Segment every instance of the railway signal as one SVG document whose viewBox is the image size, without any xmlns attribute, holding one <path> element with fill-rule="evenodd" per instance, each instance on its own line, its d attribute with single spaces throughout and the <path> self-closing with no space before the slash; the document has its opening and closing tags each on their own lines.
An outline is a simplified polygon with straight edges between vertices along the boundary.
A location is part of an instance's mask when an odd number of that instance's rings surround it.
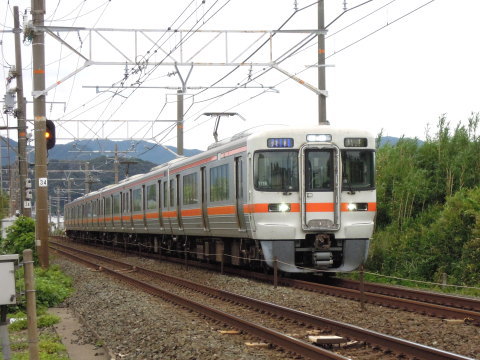
<svg viewBox="0 0 480 360">
<path fill-rule="evenodd" d="M 49 150 L 55 146 L 55 140 L 56 142 L 55 135 L 55 126 L 52 120 L 46 120 L 46 133 L 45 131 L 46 144 L 47 150 Z"/>
</svg>

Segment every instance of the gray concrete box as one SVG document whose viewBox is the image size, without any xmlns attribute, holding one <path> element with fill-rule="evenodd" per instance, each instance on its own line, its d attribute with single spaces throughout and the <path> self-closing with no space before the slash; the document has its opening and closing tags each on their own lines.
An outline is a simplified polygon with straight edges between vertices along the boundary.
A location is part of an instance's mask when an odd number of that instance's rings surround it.
<svg viewBox="0 0 480 360">
<path fill-rule="evenodd" d="M 0 305 L 10 305 L 16 303 L 15 280 L 15 262 L 18 262 L 18 255 L 0 255 Z"/>
</svg>

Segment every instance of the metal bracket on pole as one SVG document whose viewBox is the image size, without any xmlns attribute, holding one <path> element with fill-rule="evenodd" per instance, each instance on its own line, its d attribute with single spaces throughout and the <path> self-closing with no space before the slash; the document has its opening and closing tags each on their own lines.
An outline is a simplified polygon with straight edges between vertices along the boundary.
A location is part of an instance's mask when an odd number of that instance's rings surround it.
<svg viewBox="0 0 480 360">
<path fill-rule="evenodd" d="M 277 65 L 272 65 L 272 67 L 295 81 L 304 86 L 315 93 L 315 94 L 320 95 L 326 96 L 328 95 L 327 91 L 318 89 L 318 88 L 312 85 L 292 74 L 281 68 Z"/>
<path fill-rule="evenodd" d="M 175 70 L 179 77 L 182 85 L 182 93 L 185 93 L 186 91 L 186 84 L 190 76 L 193 69 L 193 63 L 190 67 L 189 71 L 185 80 L 183 78 L 179 69 L 177 65 L 177 63 L 174 63 Z"/>
</svg>

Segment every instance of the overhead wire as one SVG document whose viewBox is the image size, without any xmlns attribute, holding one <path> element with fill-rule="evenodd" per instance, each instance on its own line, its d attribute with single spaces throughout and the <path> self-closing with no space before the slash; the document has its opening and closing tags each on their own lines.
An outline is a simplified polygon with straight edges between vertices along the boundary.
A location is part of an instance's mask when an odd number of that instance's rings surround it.
<svg viewBox="0 0 480 360">
<path fill-rule="evenodd" d="M 216 99 L 246 86 L 250 81 L 242 84 L 236 87 L 216 96 L 206 99 L 200 100 L 196 100 L 196 104 L 203 102 L 207 102 Z M 379 31 L 389 25 L 387 24 L 369 34 L 337 52 L 326 57 L 327 58 L 331 57 L 340 52 Z M 432 0 L 415 9 L 390 23 L 392 24 L 416 11 L 434 1 Z M 362 16 L 362 20 L 366 18 L 379 10 L 392 3 L 397 0 L 393 0 L 387 4 L 377 9 L 363 17 Z M 307 48 L 300 48 L 294 52 L 290 54 L 286 57 L 282 61 L 297 54 L 302 51 L 306 50 Z M 256 79 L 264 75 L 272 69 L 271 67 L 262 72 L 260 75 L 253 78 Z M 295 76 L 307 70 L 309 68 L 306 68 L 294 74 Z M 344 28 L 340 30 L 340 31 L 352 25 L 353 23 Z M 290 79 L 288 76 L 285 80 L 286 81 Z M 307 40 L 312 42 L 313 39 Z M 283 81 L 279 83 L 283 83 Z M 339 31 L 335 32 L 338 33 Z"/>
<path fill-rule="evenodd" d="M 105 102 L 111 103 L 112 100 L 114 96 L 120 93 L 122 91 L 116 91 L 113 96 L 104 100 L 100 103 L 98 103 L 89 108 L 88 110 L 92 110 L 91 109 L 100 105 Z M 178 16 L 174 23 L 178 20 L 178 19 L 185 11 L 186 10 L 182 11 L 179 17 Z M 86 104 L 82 104 L 84 105 L 80 106 L 73 111 L 75 111 L 83 107 Z M 82 113 L 76 115 L 77 118 L 79 116 L 86 111 L 85 109 Z M 96 96 L 93 100 L 92 98 L 91 101 L 92 101 L 97 98 Z M 92 131 L 97 134 L 98 137 L 98 132 Z M 104 110 L 102 113 L 106 110 L 104 108 Z M 109 117 L 113 116 L 113 114 Z M 174 25 L 173 23 L 172 27 Z M 63 117 L 65 117 L 64 115 Z M 118 109 L 117 110 L 118 112 Z"/>
<path fill-rule="evenodd" d="M 153 66 L 153 68 L 148 71 L 143 75 L 145 79 L 141 81 L 137 79 L 136 85 L 139 85 L 131 91 L 127 98 L 128 99 L 140 86 L 160 65 L 166 58 L 187 41 L 195 31 L 194 29 L 200 21 L 218 2 L 217 0 L 207 11 L 201 18 L 197 20 L 195 24 L 187 31 L 187 35 L 180 40 L 170 51 L 159 63 Z M 215 13 L 206 20 L 205 19 L 199 28 L 206 24 L 212 18 L 232 0 L 227 0 L 225 4 L 218 9 Z M 187 17 L 187 19 L 191 17 L 193 13 Z M 124 100 L 120 106 L 125 102 Z M 119 107 L 116 111 L 114 112 L 118 111 Z"/>
<path fill-rule="evenodd" d="M 336 52 L 326 57 L 329 58 L 350 47 L 354 45 L 379 31 L 392 24 L 398 21 L 428 5 L 436 0 L 431 0 L 399 17 L 385 25 L 373 31 L 367 35 L 356 41 Z M 206 100 L 218 99 L 224 95 L 243 87 L 250 82 L 264 75 L 273 68 L 268 68 L 260 73 L 259 75 L 230 90 L 222 94 Z M 266 93 L 268 90 L 263 90 L 258 94 L 250 97 L 244 101 L 236 105 L 231 107 L 224 111 L 228 111 L 257 97 Z M 189 129 L 184 131 L 187 132 L 192 130 L 210 120 L 206 120 Z M 276 87 L 291 79 L 287 77 L 273 86 Z M 296 76 L 309 69 L 306 66 L 305 68 L 292 75 Z M 289 57 L 294 55 L 299 52 L 289 55 Z M 197 104 L 202 101 L 196 101 Z M 393 0 L 389 4 L 395 1 L 397 1 Z M 189 118 L 194 118 L 194 115 L 191 117 Z M 168 139 L 168 141 L 172 139 Z"/>
</svg>

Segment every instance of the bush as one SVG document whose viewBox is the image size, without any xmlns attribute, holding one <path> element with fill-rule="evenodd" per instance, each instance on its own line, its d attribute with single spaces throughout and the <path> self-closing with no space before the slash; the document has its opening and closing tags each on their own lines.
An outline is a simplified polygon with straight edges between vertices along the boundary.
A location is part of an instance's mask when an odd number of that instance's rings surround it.
<svg viewBox="0 0 480 360">
<path fill-rule="evenodd" d="M 52 307 L 59 304 L 65 300 L 73 291 L 71 278 L 62 273 L 58 265 L 54 265 L 47 269 L 35 268 L 36 296 L 37 306 L 40 308 L 44 307 L 45 308 Z M 20 290 L 24 288 L 24 284 L 23 267 L 19 271 L 17 286 Z M 26 304 L 19 304 L 20 309 L 24 309 Z"/>
</svg>

